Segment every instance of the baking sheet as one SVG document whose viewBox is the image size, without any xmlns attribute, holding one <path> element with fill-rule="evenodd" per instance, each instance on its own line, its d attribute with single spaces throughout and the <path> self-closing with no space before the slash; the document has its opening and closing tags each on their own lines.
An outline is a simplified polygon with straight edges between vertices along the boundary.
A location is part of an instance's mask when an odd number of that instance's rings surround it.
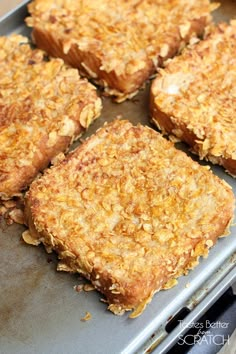
<svg viewBox="0 0 236 354">
<path fill-rule="evenodd" d="M 158 292 L 143 314 L 136 319 L 129 319 L 127 315 L 119 317 L 106 310 L 106 305 L 100 302 L 101 295 L 95 291 L 77 293 L 73 287 L 81 282 L 79 275 L 71 275 L 56 271 L 56 256 L 47 254 L 42 246 L 34 247 L 24 244 L 21 239 L 21 234 L 24 230 L 24 226 L 16 225 L 6 226 L 2 220 L 0 231 L 0 354 L 52 353 L 59 354 L 66 353 L 107 354 L 144 352 L 148 349 L 145 345 L 157 330 L 164 327 L 167 321 L 171 317 L 189 301 L 201 288 L 204 293 L 204 287 L 207 281 L 217 273 L 221 267 L 222 276 L 213 287 L 215 290 L 210 292 L 209 287 L 206 291 L 210 303 L 214 298 L 214 294 L 221 292 L 224 287 L 229 285 L 235 275 L 235 258 L 232 256 L 236 250 L 236 230 L 235 226 L 231 228 L 231 236 L 219 240 L 216 246 L 211 250 L 208 258 L 201 261 L 199 266 L 187 276 L 179 278 L 179 284 L 171 290 Z M 103 111 L 101 116 L 89 129 L 84 138 L 92 134 L 106 121 L 111 121 L 118 115 L 135 123 L 139 122 L 150 125 L 148 118 L 148 104 L 149 85 L 132 100 L 119 104 L 114 103 L 108 98 L 103 98 Z M 14 31 L 28 36 L 30 32 L 24 25 L 24 18 L 26 14 L 26 5 L 17 8 L 0 21 L 0 34 L 5 35 Z M 215 17 L 216 21 L 227 20 L 236 16 L 236 1 L 222 1 L 221 9 L 216 12 Z M 236 196 L 236 180 L 225 173 L 223 169 L 213 166 L 213 171 L 231 185 Z M 167 335 L 163 352 L 167 350 L 174 340 L 169 340 Z M 91 320 L 84 322 L 80 320 L 89 312 L 92 316 Z M 204 309 L 204 296 L 199 305 L 198 316 Z M 162 343 L 157 347 L 156 352 L 160 353 L 161 348 Z M 184 144 L 179 146 L 184 149 Z"/>
</svg>

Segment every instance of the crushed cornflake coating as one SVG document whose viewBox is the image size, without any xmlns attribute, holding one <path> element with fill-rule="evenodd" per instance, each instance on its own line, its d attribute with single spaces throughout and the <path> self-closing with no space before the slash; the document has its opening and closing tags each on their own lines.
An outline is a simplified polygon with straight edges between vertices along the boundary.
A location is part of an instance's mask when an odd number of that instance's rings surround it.
<svg viewBox="0 0 236 354">
<path fill-rule="evenodd" d="M 12 35 L 8 37 L 0 37 L 0 168 L 1 172 L 0 181 L 0 199 L 6 199 L 22 195 L 21 193 L 37 175 L 39 171 L 45 168 L 53 157 L 62 151 L 66 150 L 69 146 L 89 125 L 99 114 L 101 109 L 101 100 L 97 96 L 95 88 L 84 79 L 80 78 L 77 70 L 70 68 L 60 59 L 45 60 L 43 51 L 31 48 L 27 38 L 20 35 Z"/>
<path fill-rule="evenodd" d="M 166 290 L 171 288 L 178 284 L 178 283 L 177 279 L 173 278 L 175 279 L 171 279 L 165 284 L 164 285 L 162 288 L 162 289 Z"/>
<path fill-rule="evenodd" d="M 216 8 L 218 4 L 212 4 L 207 0 L 173 0 L 169 1 L 161 0 L 142 1 L 138 0 L 100 0 L 99 3 L 95 0 L 33 0 L 28 7 L 30 15 L 26 20 L 27 25 L 33 28 L 33 38 L 37 46 L 47 51 L 51 55 L 61 57 L 73 66 L 79 67 L 82 72 L 105 88 L 108 94 L 118 96 L 118 100 L 133 96 L 144 82 L 164 60 L 176 54 L 191 39 L 203 33 L 205 26 L 211 22 L 211 11 Z"/>
<path fill-rule="evenodd" d="M 236 22 L 232 20 L 231 25 L 221 24 L 217 27 L 202 41 L 183 51 L 182 55 L 171 60 L 165 68 L 161 70 L 152 85 L 151 92 L 152 119 L 164 133 L 168 133 L 186 142 L 191 146 L 193 151 L 199 155 L 201 159 L 205 158 L 213 163 L 222 165 L 232 176 L 236 176 L 236 117 L 235 113 L 236 107 Z"/>
<path fill-rule="evenodd" d="M 62 152 L 60 153 L 54 157 L 52 158 L 51 163 L 53 165 L 60 164 L 58 163 L 62 162 L 65 157 L 64 153 Z"/>
<path fill-rule="evenodd" d="M 106 124 L 63 160 L 61 164 L 49 168 L 42 177 L 32 183 L 26 195 L 25 219 L 29 227 L 32 238 L 57 252 L 61 261 L 65 266 L 63 270 L 80 273 L 90 281 L 95 288 L 105 295 L 109 310 L 119 315 L 132 309 L 131 319 L 140 315 L 155 293 L 166 285 L 173 286 L 176 281 L 172 279 L 187 273 L 188 269 L 197 265 L 199 257 L 208 254 L 208 248 L 214 244 L 219 236 L 227 232 L 233 215 L 234 205 L 234 196 L 231 188 L 207 169 L 195 162 L 183 152 L 176 149 L 173 144 L 165 139 L 157 132 L 141 125 L 133 126 L 129 121 L 117 120 L 109 124 Z"/>
</svg>

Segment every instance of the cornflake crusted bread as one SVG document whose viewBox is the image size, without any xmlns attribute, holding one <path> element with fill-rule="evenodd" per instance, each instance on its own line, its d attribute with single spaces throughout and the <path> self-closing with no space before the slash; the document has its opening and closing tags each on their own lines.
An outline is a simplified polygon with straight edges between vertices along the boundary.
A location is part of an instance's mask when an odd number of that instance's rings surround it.
<svg viewBox="0 0 236 354">
<path fill-rule="evenodd" d="M 29 228 L 23 235 L 23 239 L 28 243 L 36 245 L 42 242 L 48 251 L 54 250 L 58 253 L 60 260 L 58 270 L 81 273 L 92 282 L 95 288 L 105 295 L 111 311 L 117 314 L 122 314 L 126 311 L 134 309 L 130 317 L 136 317 L 141 313 L 157 291 L 163 288 L 168 281 L 167 288 L 176 283 L 173 279 L 185 273 L 197 264 L 199 256 L 206 256 L 210 247 L 216 242 L 218 236 L 226 234 L 233 214 L 234 198 L 231 188 L 207 169 L 194 162 L 183 152 L 176 150 L 172 144 L 152 129 L 139 125 L 134 127 L 130 122 L 117 120 L 99 130 L 59 164 L 47 170 L 44 176 L 32 183 L 26 197 L 25 221 Z"/>
<path fill-rule="evenodd" d="M 182 55 L 171 60 L 167 65 L 165 69 L 160 71 L 151 88 L 151 113 L 153 121 L 164 133 L 168 133 L 188 143 L 194 152 L 198 154 L 202 160 L 204 158 L 214 163 L 222 165 L 231 175 L 236 176 L 236 55 L 236 21 L 232 21 L 230 25 L 221 24 L 204 40 L 184 51 Z"/>
<path fill-rule="evenodd" d="M 13 35 L 9 37 L 0 37 L 0 163 L 0 199 L 6 199 L 20 195 L 38 173 L 47 166 L 52 158 L 59 153 L 66 150 L 69 146 L 90 124 L 100 114 L 101 106 L 101 100 L 97 96 L 95 88 L 84 79 L 80 79 L 77 70 L 65 66 L 61 59 L 44 60 L 44 53 L 40 50 L 32 50 L 27 38 L 20 35 Z"/>
<path fill-rule="evenodd" d="M 50 55 L 63 58 L 66 62 L 79 69 L 87 76 L 105 88 L 105 92 L 116 97 L 119 102 L 135 94 L 139 88 L 165 59 L 174 55 L 192 38 L 202 34 L 206 25 L 210 23 L 211 19 L 210 12 L 218 6 L 217 4 L 210 4 L 208 0 L 173 0 L 169 1 L 161 0 L 142 1 L 138 0 L 102 0 L 98 1 L 94 0 L 33 0 L 28 7 L 31 16 L 26 19 L 27 26 L 33 27 L 32 35 L 37 46 L 47 51 Z"/>
</svg>

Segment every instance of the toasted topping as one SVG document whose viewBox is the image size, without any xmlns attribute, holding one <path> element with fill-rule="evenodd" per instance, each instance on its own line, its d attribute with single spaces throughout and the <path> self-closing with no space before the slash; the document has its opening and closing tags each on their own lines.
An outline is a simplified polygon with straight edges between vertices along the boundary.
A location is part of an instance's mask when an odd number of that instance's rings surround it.
<svg viewBox="0 0 236 354">
<path fill-rule="evenodd" d="M 67 67 L 61 59 L 44 60 L 44 53 L 40 50 L 32 50 L 27 38 L 19 35 L 13 35 L 9 37 L 0 37 L 0 144 L 1 148 L 0 157 L 1 183 L 0 196 L 7 198 L 19 194 L 21 188 L 25 188 L 31 179 L 37 175 L 37 167 L 45 167 L 53 156 L 53 150 L 60 138 L 70 138 L 67 142 L 61 143 L 62 147 L 57 147 L 55 153 L 59 153 L 60 149 L 66 149 L 71 141 L 77 137 L 91 122 L 100 113 L 101 102 L 96 93 L 95 88 L 86 81 L 79 78 L 78 70 Z M 12 181 L 13 177 L 14 175 L 17 181 Z"/>
<path fill-rule="evenodd" d="M 235 38 L 236 34 L 236 24 L 232 20 L 231 25 L 222 24 L 217 28 L 205 40 L 200 42 L 185 50 L 181 56 L 175 58 L 169 62 L 165 69 L 161 70 L 153 84 L 152 91 L 155 106 L 161 111 L 168 115 L 175 126 L 170 132 L 181 139 L 183 134 L 183 125 L 192 133 L 196 136 L 194 149 L 199 153 L 201 158 L 208 156 L 213 156 L 212 162 L 219 162 L 219 157 L 228 158 L 236 161 L 236 116 L 234 113 L 236 109 L 236 42 Z"/>
<path fill-rule="evenodd" d="M 86 52 L 93 55 L 100 64 L 99 70 L 110 74 L 114 73 L 118 76 L 125 75 L 132 75 L 150 66 L 156 67 L 158 63 L 158 57 L 167 58 L 174 55 L 191 37 L 195 37 L 203 32 L 204 28 L 211 20 L 210 12 L 218 5 L 210 4 L 208 0 L 174 0 L 170 1 L 160 0 L 143 1 L 133 0 L 129 1 L 121 0 L 105 0 L 99 1 L 99 7 L 96 0 L 47 0 L 34 0 L 28 5 L 31 16 L 26 19 L 28 26 L 37 28 L 58 38 L 63 48 L 63 54 L 67 55 L 75 44 L 81 52 Z M 91 79 L 99 77 L 99 73 L 91 66 L 82 59 L 80 64 Z M 112 92 L 106 87 L 106 91 L 116 93 L 116 86 L 111 85 Z M 103 86 L 107 87 L 106 78 L 103 77 Z M 138 90 L 135 86 L 133 91 Z"/>
<path fill-rule="evenodd" d="M 174 279 L 171 279 L 161 288 L 166 290 L 171 288 L 175 286 L 175 284 L 176 286 L 178 282 L 177 279 L 173 278 Z"/>
<path fill-rule="evenodd" d="M 129 318 L 135 318 L 141 315 L 150 301 L 151 301 L 152 297 L 153 294 L 139 304 L 129 316 Z"/>
<path fill-rule="evenodd" d="M 34 224 L 45 244 L 52 244 L 71 271 L 78 271 L 85 275 L 97 289 L 107 296 L 110 310 L 118 314 L 135 308 L 132 318 L 141 313 L 155 292 L 166 284 L 173 285 L 175 281 L 167 281 L 186 272 L 201 255 L 206 255 L 209 247 L 213 245 L 218 235 L 223 233 L 228 226 L 233 214 L 234 198 L 230 187 L 224 183 L 207 169 L 194 162 L 184 153 L 175 149 L 172 143 L 166 140 L 158 133 L 151 129 L 140 125 L 134 127 L 130 122 L 117 120 L 99 130 L 82 145 L 63 160 L 62 164 L 54 166 L 45 173 L 43 177 L 33 182 L 27 195 Z"/>
</svg>

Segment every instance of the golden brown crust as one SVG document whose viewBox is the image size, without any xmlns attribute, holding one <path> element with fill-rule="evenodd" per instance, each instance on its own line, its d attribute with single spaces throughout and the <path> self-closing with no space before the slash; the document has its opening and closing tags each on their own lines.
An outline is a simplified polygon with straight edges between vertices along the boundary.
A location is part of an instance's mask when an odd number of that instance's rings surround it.
<svg viewBox="0 0 236 354">
<path fill-rule="evenodd" d="M 164 133 L 168 133 L 189 144 L 194 152 L 202 158 L 223 166 L 232 176 L 236 176 L 236 118 L 234 112 L 236 108 L 236 61 L 235 57 L 236 45 L 236 23 L 232 20 L 231 25 L 221 24 L 204 40 L 187 49 L 179 56 L 170 61 L 153 82 L 151 89 L 151 116 L 153 121 Z"/>
<path fill-rule="evenodd" d="M 59 270 L 79 272 L 92 281 L 94 286 L 106 296 L 110 310 L 117 314 L 135 308 L 134 317 L 141 313 L 156 291 L 164 287 L 166 282 L 183 274 L 196 265 L 199 256 L 206 256 L 210 247 L 214 244 L 219 236 L 226 233 L 233 215 L 234 197 L 231 188 L 208 170 L 192 160 L 184 153 L 175 149 L 172 143 L 164 139 L 160 134 L 149 128 L 139 125 L 135 127 L 127 121 L 115 121 L 99 130 L 59 164 L 46 171 L 43 177 L 33 182 L 26 196 L 26 206 L 25 219 L 30 229 L 22 236 L 27 243 L 36 244 L 43 242 L 48 251 L 55 250 L 60 258 Z"/>
<path fill-rule="evenodd" d="M 155 69 L 151 60 L 145 57 L 145 64 L 143 68 L 135 72 L 127 78 L 127 74 L 117 74 L 115 70 L 108 72 L 101 70 L 102 62 L 91 52 L 80 51 L 77 44 L 72 44 L 69 51 L 65 54 L 63 51 L 63 45 L 58 38 L 57 34 L 46 32 L 38 28 L 34 28 L 32 32 L 32 38 L 39 48 L 42 48 L 53 57 L 60 57 L 67 63 L 73 67 L 78 68 L 80 71 L 81 75 L 86 76 L 93 80 L 97 84 L 103 87 L 108 94 L 116 96 L 118 101 L 121 101 L 125 98 L 132 97 L 133 94 L 137 93 L 138 88 L 154 73 Z"/>
<path fill-rule="evenodd" d="M 95 88 L 85 80 L 80 78 L 77 70 L 67 67 L 61 59 L 44 60 L 44 53 L 40 50 L 32 50 L 27 38 L 19 35 L 13 35 L 9 37 L 0 37 L 0 59 L 1 63 L 0 68 L 0 168 L 1 172 L 0 179 L 0 198 L 7 199 L 20 194 L 29 184 L 38 173 L 48 166 L 49 162 L 59 153 L 66 150 L 69 146 L 89 125 L 99 114 L 101 109 L 101 100 L 97 96 Z"/>
<path fill-rule="evenodd" d="M 187 0 L 158 1 L 117 0 L 113 1 L 101 0 L 97 6 L 97 1 L 59 0 L 34 0 L 29 5 L 29 10 L 31 17 L 26 18 L 26 23 L 33 28 L 32 36 L 37 46 L 47 51 L 50 55 L 61 57 L 69 64 L 81 70 L 81 72 L 105 88 L 105 92 L 116 97 L 120 101 L 134 94 L 164 60 L 176 54 L 191 38 L 202 34 L 205 27 L 211 20 L 210 11 L 217 6 L 206 0 L 196 2 Z"/>
</svg>

